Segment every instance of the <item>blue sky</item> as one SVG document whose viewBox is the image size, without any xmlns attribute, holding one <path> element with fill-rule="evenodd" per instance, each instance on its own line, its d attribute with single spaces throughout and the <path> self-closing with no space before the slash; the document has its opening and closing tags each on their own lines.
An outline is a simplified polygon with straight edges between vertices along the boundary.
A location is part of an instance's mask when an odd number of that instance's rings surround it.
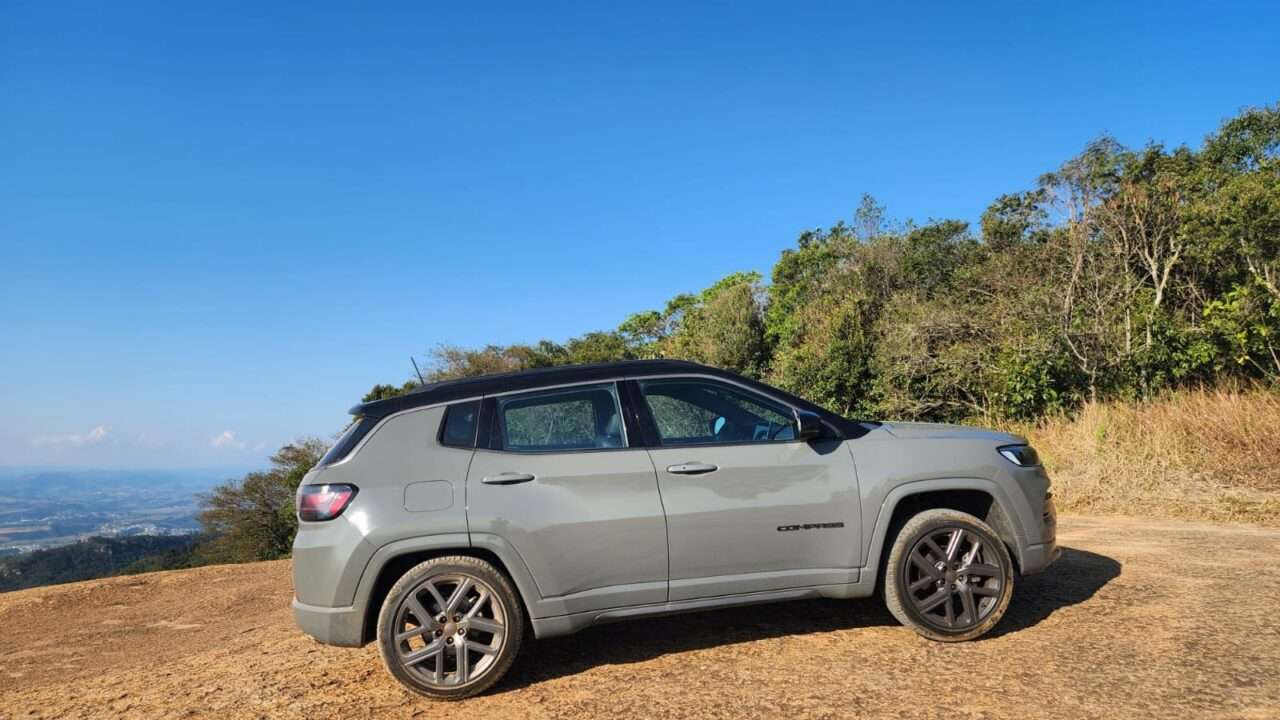
<svg viewBox="0 0 1280 720">
<path fill-rule="evenodd" d="M 737 270 L 765 271 L 800 231 L 850 217 L 862 192 L 872 192 L 898 218 L 975 218 L 996 195 L 1025 188 L 1102 132 L 1137 146 L 1151 139 L 1194 145 L 1240 107 L 1280 100 L 1280 7 L 1273 3 L 1048 4 L 896 3 L 890 8 L 795 4 L 537 4 L 437 7 L 424 3 L 10 3 L 0 7 L 0 464 L 147 466 L 253 465 L 290 438 L 339 430 L 346 410 L 374 382 L 405 380 L 410 362 L 436 345 L 557 339 L 603 327 Z"/>
</svg>

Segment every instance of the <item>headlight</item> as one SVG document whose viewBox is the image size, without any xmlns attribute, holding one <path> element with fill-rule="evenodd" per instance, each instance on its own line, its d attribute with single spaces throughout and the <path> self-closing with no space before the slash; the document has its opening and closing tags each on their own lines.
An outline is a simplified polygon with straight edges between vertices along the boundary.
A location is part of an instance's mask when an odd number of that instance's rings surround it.
<svg viewBox="0 0 1280 720">
<path fill-rule="evenodd" d="M 998 452 L 1004 457 L 1012 463 L 1021 467 L 1030 467 L 1040 465 L 1040 460 L 1035 450 L 1031 447 L 1027 445 L 1012 445 L 998 448 Z"/>
</svg>

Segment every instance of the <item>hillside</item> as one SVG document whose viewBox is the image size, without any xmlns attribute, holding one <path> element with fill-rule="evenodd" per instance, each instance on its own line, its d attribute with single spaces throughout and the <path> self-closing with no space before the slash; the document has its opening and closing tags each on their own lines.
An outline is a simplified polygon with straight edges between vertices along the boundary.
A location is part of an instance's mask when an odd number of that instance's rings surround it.
<svg viewBox="0 0 1280 720">
<path fill-rule="evenodd" d="M 117 538 L 94 537 L 60 547 L 13 556 L 0 558 L 0 592 L 109 576 L 131 569 L 144 570 L 147 563 L 157 564 L 164 557 L 175 557 L 191 549 L 195 541 L 195 536 L 133 536 Z"/>
<path fill-rule="evenodd" d="M 1120 518 L 1063 517 L 1060 540 L 1069 549 L 1052 572 L 1024 581 L 1001 628 L 987 640 L 952 646 L 930 643 L 893 624 L 877 602 L 805 602 L 631 622 L 528 645 L 512 671 L 491 693 L 448 709 L 404 692 L 383 672 L 375 649 L 346 650 L 314 644 L 291 624 L 289 565 L 286 561 L 156 573 L 20 591 L 0 596 L 0 718 L 204 717 L 339 718 L 405 718 L 463 711 L 482 717 L 986 717 L 1275 717 L 1280 704 L 1280 650 L 1274 598 L 1280 595 L 1280 530 Z"/>
</svg>

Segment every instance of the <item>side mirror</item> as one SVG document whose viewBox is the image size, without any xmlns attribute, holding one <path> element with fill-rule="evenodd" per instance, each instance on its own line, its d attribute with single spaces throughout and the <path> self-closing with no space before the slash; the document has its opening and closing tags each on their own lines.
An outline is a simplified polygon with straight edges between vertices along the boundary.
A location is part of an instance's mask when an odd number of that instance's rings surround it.
<svg viewBox="0 0 1280 720">
<path fill-rule="evenodd" d="M 797 426 L 797 438 L 802 441 L 808 441 L 822 437 L 825 433 L 825 429 L 819 416 L 815 413 L 803 410 L 795 410 Z"/>
</svg>

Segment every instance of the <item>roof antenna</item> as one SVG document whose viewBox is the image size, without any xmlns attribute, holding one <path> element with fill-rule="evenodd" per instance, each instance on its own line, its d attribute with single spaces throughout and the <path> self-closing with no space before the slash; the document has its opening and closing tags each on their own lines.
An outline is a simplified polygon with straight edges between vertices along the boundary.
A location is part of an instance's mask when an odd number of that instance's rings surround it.
<svg viewBox="0 0 1280 720">
<path fill-rule="evenodd" d="M 422 375 L 414 357 L 411 355 L 410 359 L 412 364 L 419 379 L 420 385 L 425 386 L 426 384 L 425 380 Z"/>
</svg>

